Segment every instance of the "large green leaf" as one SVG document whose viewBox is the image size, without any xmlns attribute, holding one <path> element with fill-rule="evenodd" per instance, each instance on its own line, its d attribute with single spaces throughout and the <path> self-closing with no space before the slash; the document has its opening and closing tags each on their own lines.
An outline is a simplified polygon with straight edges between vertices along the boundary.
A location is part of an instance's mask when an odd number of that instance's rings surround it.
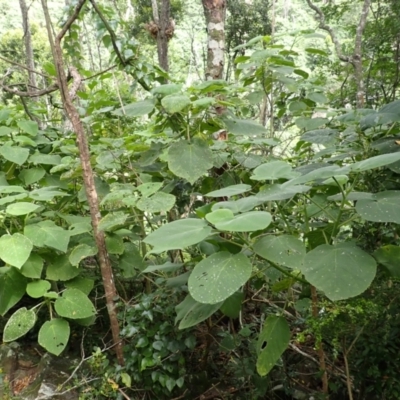
<svg viewBox="0 0 400 400">
<path fill-rule="evenodd" d="M 233 119 L 235 120 L 224 120 L 227 129 L 229 132 L 235 135 L 251 136 L 255 136 L 262 135 L 266 133 L 265 127 L 255 121 L 251 120 Z"/>
<path fill-rule="evenodd" d="M 12 235 L 3 235 L 0 239 L 0 258 L 6 263 L 17 268 L 21 268 L 28 259 L 31 252 L 33 248 L 33 244 L 29 238 L 19 233 L 16 233 Z"/>
<path fill-rule="evenodd" d="M 26 291 L 29 296 L 33 298 L 38 298 L 42 297 L 46 293 L 47 293 L 51 286 L 50 282 L 46 280 L 39 280 L 41 279 L 30 282 L 29 282 L 27 286 Z"/>
<path fill-rule="evenodd" d="M 154 87 L 151 91 L 153 94 L 157 94 L 168 95 L 175 93 L 180 92 L 182 88 L 182 84 L 165 84 L 158 86 Z"/>
<path fill-rule="evenodd" d="M 111 212 L 101 219 L 99 225 L 99 230 L 108 231 L 112 231 L 116 229 L 118 227 L 125 224 L 126 220 L 128 217 L 128 215 L 121 211 L 116 211 L 118 212 Z"/>
<path fill-rule="evenodd" d="M 17 124 L 20 129 L 24 132 L 32 136 L 36 136 L 38 132 L 38 126 L 37 122 L 28 120 L 19 120 Z"/>
<path fill-rule="evenodd" d="M 187 107 L 191 104 L 190 98 L 186 95 L 172 94 L 173 95 L 168 95 L 164 97 L 161 101 L 162 106 L 164 107 L 167 112 L 173 114 L 181 111 Z"/>
<path fill-rule="evenodd" d="M 391 245 L 387 245 L 380 248 L 373 253 L 373 255 L 379 264 L 383 265 L 389 272 L 393 277 L 400 278 L 400 246 Z"/>
<path fill-rule="evenodd" d="M 32 253 L 31 253 L 28 259 L 23 265 L 20 270 L 21 274 L 25 276 L 26 277 L 34 279 L 38 279 L 41 278 L 44 261 L 38 254 Z"/>
<path fill-rule="evenodd" d="M 225 315 L 231 318 L 238 318 L 240 314 L 240 312 L 242 308 L 242 303 L 244 299 L 244 293 L 240 291 L 237 291 L 230 296 L 225 300 L 220 308 L 220 311 Z"/>
<path fill-rule="evenodd" d="M 88 296 L 92 290 L 94 286 L 94 280 L 92 279 L 86 278 L 79 276 L 77 276 L 77 277 L 71 280 L 65 282 L 64 284 L 66 288 L 71 288 L 79 290 Z"/>
<path fill-rule="evenodd" d="M 232 211 L 228 209 L 219 209 L 206 215 L 206 219 L 211 223 L 215 225 L 216 228 L 223 231 L 240 232 L 249 232 L 262 230 L 269 226 L 272 221 L 272 217 L 270 213 L 262 211 L 252 211 L 236 215 L 234 215 Z"/>
<path fill-rule="evenodd" d="M 268 235 L 257 240 L 253 247 L 255 253 L 266 259 L 275 263 L 281 265 L 294 269 L 300 269 L 303 264 L 304 258 L 306 254 L 306 249 L 303 243 L 295 237 L 290 235 L 280 235 L 278 236 Z"/>
<path fill-rule="evenodd" d="M 175 309 L 177 314 L 175 321 L 175 323 L 180 322 L 179 329 L 183 329 L 191 327 L 196 325 L 201 322 L 205 320 L 217 311 L 221 307 L 222 302 L 215 304 L 203 304 L 195 301 L 189 293 L 181 303 L 177 305 Z"/>
<path fill-rule="evenodd" d="M 273 161 L 268 163 L 261 165 L 254 169 L 251 179 L 256 180 L 274 180 L 283 178 L 284 179 L 291 179 L 301 175 L 297 172 L 292 171 L 291 165 L 283 161 Z"/>
<path fill-rule="evenodd" d="M 74 266 L 72 266 L 67 255 L 66 254 L 58 256 L 53 256 L 53 259 L 48 260 L 49 264 L 46 270 L 46 278 L 50 280 L 59 281 L 64 281 L 72 279 L 79 275 L 80 272 L 78 268 Z"/>
<path fill-rule="evenodd" d="M 351 165 L 350 166 L 351 171 L 359 172 L 366 171 L 372 169 L 389 165 L 400 160 L 400 151 L 395 153 L 378 155 L 359 162 L 357 162 Z"/>
<path fill-rule="evenodd" d="M 78 245 L 74 248 L 69 256 L 69 260 L 72 266 L 79 266 L 80 262 L 86 258 L 92 256 L 96 255 L 98 251 L 97 248 L 90 246 L 86 244 L 83 243 Z"/>
<path fill-rule="evenodd" d="M 251 210 L 262 202 L 261 200 L 254 196 L 249 196 L 233 201 L 226 201 L 215 203 L 212 207 L 212 211 L 215 211 L 219 209 L 227 209 L 231 210 L 234 214 L 246 212 Z"/>
<path fill-rule="evenodd" d="M 59 155 L 55 154 L 45 154 L 38 152 L 36 152 L 36 153 L 30 156 L 29 161 L 32 163 L 36 164 L 53 165 L 57 165 L 61 164 L 61 158 Z"/>
<path fill-rule="evenodd" d="M 136 205 L 138 209 L 142 211 L 151 213 L 166 212 L 170 210 L 174 206 L 176 199 L 174 195 L 162 192 L 158 192 L 149 197 L 143 197 L 138 201 Z"/>
<path fill-rule="evenodd" d="M 208 170 L 213 167 L 213 155 L 206 142 L 199 139 L 193 139 L 190 143 L 186 140 L 182 140 L 171 145 L 168 152 L 168 164 L 169 168 L 176 176 L 184 178 L 193 184 L 198 178 L 207 173 Z"/>
<path fill-rule="evenodd" d="M 16 216 L 29 214 L 30 213 L 36 211 L 36 210 L 41 207 L 39 205 L 27 202 L 15 202 L 15 203 L 8 206 L 7 205 L 6 211 L 8 214 Z"/>
<path fill-rule="evenodd" d="M 54 306 L 56 311 L 60 316 L 72 319 L 78 319 L 90 317 L 96 314 L 96 311 L 92 303 L 88 297 L 81 290 L 74 288 L 69 288 L 62 293 L 62 297 L 60 297 L 55 301 Z"/>
<path fill-rule="evenodd" d="M 32 241 L 34 245 L 38 247 L 42 247 L 46 246 L 65 252 L 67 251 L 70 238 L 70 233 L 62 228 L 58 226 L 52 221 L 43 221 L 36 224 L 26 225 L 24 229 L 24 234 Z"/>
<path fill-rule="evenodd" d="M 8 320 L 4 328 L 3 335 L 3 342 L 9 342 L 14 341 L 19 338 L 25 335 L 34 325 L 36 321 L 36 315 L 33 310 L 29 310 L 28 311 L 26 307 L 22 307 L 15 312 Z"/>
<path fill-rule="evenodd" d="M 162 226 L 145 238 L 143 241 L 155 247 L 150 251 L 153 253 L 160 253 L 164 251 L 176 249 L 183 249 L 186 247 L 199 243 L 211 234 L 212 229 L 205 221 L 198 219 L 193 219 L 189 218 L 171 222 Z"/>
<path fill-rule="evenodd" d="M 308 281 L 318 289 L 323 291 L 328 298 L 334 301 L 345 299 L 359 295 L 369 287 L 376 274 L 376 263 L 373 257 L 359 248 L 354 243 L 341 243 L 336 245 L 320 245 L 306 254 L 301 270 Z"/>
<path fill-rule="evenodd" d="M 385 191 L 374 194 L 371 199 L 362 199 L 357 201 L 356 206 L 356 210 L 366 221 L 381 222 L 392 222 L 400 224 L 400 214 L 399 210 L 400 204 L 400 191 Z"/>
<path fill-rule="evenodd" d="M 210 197 L 229 197 L 247 192 L 251 190 L 251 186 L 246 184 L 237 184 L 235 185 L 231 185 L 224 188 L 213 191 L 206 194 L 205 196 Z"/>
<path fill-rule="evenodd" d="M 46 172 L 43 168 L 37 167 L 39 168 L 35 168 L 25 169 L 20 173 L 19 178 L 23 180 L 24 181 L 26 185 L 30 185 L 33 183 L 37 182 L 44 177 L 44 176 Z"/>
<path fill-rule="evenodd" d="M 118 116 L 122 116 L 133 117 L 131 118 L 142 116 L 148 114 L 154 110 L 155 104 L 153 100 L 152 99 L 148 99 L 146 100 L 140 101 L 133 103 L 128 104 L 121 108 L 117 109 L 111 113 Z"/>
<path fill-rule="evenodd" d="M 324 180 L 333 176 L 346 174 L 348 172 L 348 168 L 341 168 L 337 166 L 326 166 L 328 167 L 319 168 L 312 171 L 282 184 L 282 188 L 292 187 L 295 185 L 303 184 L 304 183 L 311 182 L 319 180 Z"/>
<path fill-rule="evenodd" d="M 317 130 L 309 131 L 305 133 L 301 136 L 301 140 L 307 141 L 307 142 L 315 144 L 322 144 L 324 145 L 330 143 L 335 140 L 338 136 L 339 134 L 337 130 L 335 129 L 331 129 L 325 128 L 327 129 L 321 129 Z"/>
<path fill-rule="evenodd" d="M 25 293 L 27 284 L 27 280 L 16 268 L 10 267 L 0 267 L 0 315 L 4 316 L 8 310 L 18 303 Z"/>
<path fill-rule="evenodd" d="M 70 334 L 70 330 L 69 323 L 65 320 L 60 318 L 56 318 L 45 322 L 40 329 L 38 337 L 38 343 L 50 353 L 58 356 L 65 348 L 68 342 Z"/>
<path fill-rule="evenodd" d="M 244 284 L 247 282 L 251 275 L 252 269 L 252 265 L 250 261 L 243 253 L 233 254 L 224 251 L 213 254 L 196 265 L 189 278 L 188 285 L 191 296 L 198 302 L 208 304 L 215 304 L 225 300 L 234 293 Z"/>
<path fill-rule="evenodd" d="M 257 360 L 257 371 L 259 375 L 264 376 L 268 374 L 274 366 L 288 346 L 290 341 L 290 336 L 291 336 L 289 327 L 285 319 L 281 317 L 270 315 L 266 320 L 258 339 L 257 346 L 258 359 Z"/>
<path fill-rule="evenodd" d="M 262 187 L 260 191 L 256 194 L 256 198 L 261 202 L 273 201 L 284 200 L 289 199 L 293 197 L 297 194 L 307 192 L 312 188 L 309 186 L 301 185 L 285 186 L 278 184 L 274 184 L 272 185 L 267 185 Z"/>
<path fill-rule="evenodd" d="M 118 265 L 122 272 L 122 275 L 126 278 L 131 278 L 137 275 L 141 271 L 142 271 L 146 268 L 146 264 L 138 248 L 135 244 L 128 242 L 124 243 L 125 251 L 119 259 Z"/>
<path fill-rule="evenodd" d="M 11 144 L 4 144 L 0 149 L 0 155 L 4 157 L 7 160 L 19 165 L 22 165 L 27 159 L 29 155 L 29 150 L 25 148 L 21 148 L 14 146 L 9 145 Z"/>
</svg>

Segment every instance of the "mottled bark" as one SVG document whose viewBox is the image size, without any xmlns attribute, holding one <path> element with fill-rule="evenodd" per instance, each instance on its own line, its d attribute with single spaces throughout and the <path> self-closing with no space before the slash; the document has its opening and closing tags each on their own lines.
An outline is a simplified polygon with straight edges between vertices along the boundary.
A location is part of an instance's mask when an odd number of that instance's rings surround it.
<svg viewBox="0 0 400 400">
<path fill-rule="evenodd" d="M 158 59 L 160 67 L 167 71 L 169 70 L 168 45 L 169 40 L 172 38 L 174 31 L 174 23 L 170 16 L 170 0 L 161 0 L 161 4 L 160 11 L 158 5 L 157 0 L 152 0 L 153 21 L 147 25 L 147 28 L 151 34 L 156 40 L 157 44 Z"/>
<path fill-rule="evenodd" d="M 94 180 L 94 176 L 90 161 L 90 152 L 83 125 L 78 112 L 72 101 L 72 97 L 68 87 L 61 45 L 61 41 L 68 30 L 79 14 L 86 0 L 80 0 L 76 6 L 74 12 L 55 39 L 53 37 L 50 17 L 47 5 L 47 0 L 41 0 L 46 22 L 46 26 L 48 33 L 49 42 L 52 50 L 57 73 L 57 79 L 63 105 L 75 133 L 83 174 L 83 178 L 85 190 L 89 206 L 94 236 L 98 250 L 98 258 L 102 277 L 111 329 L 117 357 L 119 364 L 123 366 L 124 362 L 122 345 L 115 301 L 117 295 L 113 275 L 110 259 L 106 248 L 104 232 L 99 230 L 99 224 L 101 216 L 99 208 L 99 202 Z M 75 69 L 71 67 L 70 72 L 75 82 L 80 80 L 79 75 Z M 79 86 L 78 83 L 72 87 Z"/>
<path fill-rule="evenodd" d="M 203 7 L 206 21 L 208 37 L 207 52 L 207 66 L 205 74 L 207 80 L 222 79 L 224 70 L 225 44 L 225 26 L 226 4 L 226 0 L 202 0 Z"/>
<path fill-rule="evenodd" d="M 29 21 L 29 17 L 28 10 L 25 0 L 19 0 L 20 10 L 21 8 L 23 30 L 24 32 L 24 41 L 26 57 L 26 65 L 28 69 L 28 86 L 27 91 L 30 92 L 35 91 L 37 88 L 36 81 L 36 77 L 34 71 L 35 67 L 31 33 Z"/>
</svg>

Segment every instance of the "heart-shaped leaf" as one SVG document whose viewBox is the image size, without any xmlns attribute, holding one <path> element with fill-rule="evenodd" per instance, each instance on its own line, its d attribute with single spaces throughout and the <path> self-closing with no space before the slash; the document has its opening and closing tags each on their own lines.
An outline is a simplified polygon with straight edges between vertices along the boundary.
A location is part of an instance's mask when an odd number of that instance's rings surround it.
<svg viewBox="0 0 400 400">
<path fill-rule="evenodd" d="M 182 140 L 171 145 L 168 152 L 168 166 L 172 173 L 187 180 L 192 184 L 203 175 L 206 174 L 209 169 L 213 167 L 213 155 L 207 143 L 199 139 L 193 139 L 190 143 L 186 140 Z"/>
<path fill-rule="evenodd" d="M 256 180 L 268 180 L 287 179 L 291 179 L 301 175 L 297 172 L 292 171 L 291 165 L 283 161 L 273 161 L 268 163 L 261 165 L 254 169 L 251 179 Z"/>
<path fill-rule="evenodd" d="M 90 317 L 96 314 L 96 311 L 91 301 L 81 290 L 73 288 L 65 290 L 62 294 L 62 296 L 55 301 L 54 305 L 55 309 L 58 314 L 63 317 L 73 319 L 78 319 Z"/>
<path fill-rule="evenodd" d="M 306 254 L 301 270 L 308 281 L 318 289 L 323 291 L 328 298 L 334 301 L 341 300 L 356 296 L 365 291 L 370 285 L 376 274 L 376 263 L 373 257 L 356 246 L 352 243 L 342 243 L 335 245 L 320 245 Z"/>
<path fill-rule="evenodd" d="M 380 222 L 392 222 L 400 224 L 400 214 L 399 210 L 400 198 L 400 191 L 387 191 L 376 193 L 369 199 L 362 199 L 357 201 L 356 208 L 357 213 L 367 221 Z"/>
<path fill-rule="evenodd" d="M 70 334 L 70 330 L 69 323 L 65 320 L 60 318 L 56 318 L 45 322 L 40 329 L 38 337 L 38 343 L 50 353 L 58 356 L 65 348 L 68 342 Z"/>
<path fill-rule="evenodd" d="M 216 228 L 223 231 L 240 232 L 250 232 L 264 229 L 269 226 L 272 221 L 272 217 L 270 213 L 262 211 L 252 211 L 236 215 L 233 214 L 232 211 L 225 209 L 219 209 L 206 215 L 206 219 L 210 222 L 215 225 Z"/>
<path fill-rule="evenodd" d="M 178 249 L 183 249 L 186 247 L 196 244 L 200 242 L 210 235 L 212 229 L 205 221 L 198 219 L 193 219 L 189 218 L 171 222 L 162 226 L 145 238 L 143 241 L 155 247 L 150 251 L 153 253 L 160 253 L 164 251 Z"/>
<path fill-rule="evenodd" d="M 29 296 L 33 298 L 39 298 L 43 296 L 51 287 L 51 285 L 49 281 L 45 280 L 35 280 L 37 281 L 29 282 L 26 288 L 26 291 Z"/>
<path fill-rule="evenodd" d="M 215 304 L 225 300 L 239 289 L 251 277 L 252 267 L 250 260 L 242 253 L 234 254 L 227 252 L 219 252 L 213 254 L 196 265 L 189 278 L 188 285 L 190 294 L 196 301 L 207 304 Z"/>
<path fill-rule="evenodd" d="M 33 247 L 31 240 L 27 237 L 19 233 L 16 233 L 12 235 L 3 235 L 0 239 L 0 257 L 4 262 L 17 268 L 21 268 L 22 266 L 28 259 Z"/>
<path fill-rule="evenodd" d="M 294 269 L 300 269 L 303 263 L 306 253 L 306 249 L 303 243 L 295 237 L 290 235 L 281 235 L 277 236 L 269 235 L 260 238 L 253 246 L 254 252 L 264 258 L 277 264 L 285 266 Z"/>
</svg>

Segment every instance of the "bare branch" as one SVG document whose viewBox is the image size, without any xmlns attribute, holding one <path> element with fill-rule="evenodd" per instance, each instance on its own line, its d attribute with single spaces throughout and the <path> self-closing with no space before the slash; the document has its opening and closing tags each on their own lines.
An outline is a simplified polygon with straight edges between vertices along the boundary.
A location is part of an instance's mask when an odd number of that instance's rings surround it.
<svg viewBox="0 0 400 400">
<path fill-rule="evenodd" d="M 32 92 L 26 92 L 18 90 L 9 86 L 5 85 L 0 82 L 0 86 L 4 91 L 17 95 L 21 97 L 39 97 L 53 92 L 58 90 L 59 88 L 58 84 L 56 83 L 46 88 Z"/>
<path fill-rule="evenodd" d="M 52 78 L 48 75 L 38 71 L 34 70 L 23 65 L 19 63 L 6 58 L 0 55 L 0 59 L 10 64 L 15 65 L 23 69 L 28 71 L 39 75 L 46 78 L 50 79 Z"/>
<path fill-rule="evenodd" d="M 80 0 L 76 6 L 74 11 L 73 13 L 67 21 L 60 32 L 58 34 L 56 40 L 61 41 L 71 26 L 75 21 L 78 17 L 81 10 L 86 0 Z"/>
<path fill-rule="evenodd" d="M 102 13 L 97 4 L 95 0 L 89 0 L 99 17 L 104 24 L 106 28 L 110 35 L 113 48 L 117 55 L 122 65 L 124 66 L 126 65 L 126 61 L 125 59 L 119 50 L 118 46 L 117 45 L 117 38 L 115 33 Z"/>
<path fill-rule="evenodd" d="M 310 1 L 312 0 L 306 0 L 308 5 L 312 9 L 317 13 L 319 21 L 319 28 L 320 28 L 328 32 L 334 44 L 337 55 L 340 60 L 346 62 L 351 62 L 351 58 L 347 56 L 343 55 L 342 51 L 341 50 L 341 46 L 339 40 L 338 40 L 334 31 L 330 26 L 326 24 L 325 20 L 325 16 L 321 9 L 317 6 Z"/>
</svg>

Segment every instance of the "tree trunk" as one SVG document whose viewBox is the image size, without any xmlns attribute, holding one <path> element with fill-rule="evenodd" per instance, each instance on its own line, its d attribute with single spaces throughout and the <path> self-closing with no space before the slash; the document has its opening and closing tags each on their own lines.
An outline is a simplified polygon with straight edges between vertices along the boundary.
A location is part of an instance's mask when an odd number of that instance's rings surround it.
<svg viewBox="0 0 400 400">
<path fill-rule="evenodd" d="M 31 32 L 30 28 L 28 10 L 25 0 L 19 0 L 20 10 L 21 8 L 23 30 L 24 32 L 24 39 L 26 58 L 26 65 L 28 69 L 28 87 L 27 89 L 28 93 L 35 90 L 37 88 L 36 81 L 36 77 L 34 71 L 35 70 L 33 49 L 32 42 Z"/>
<path fill-rule="evenodd" d="M 161 9 L 159 13 L 157 0 L 151 0 L 154 21 L 147 26 L 148 30 L 156 40 L 157 42 L 158 59 L 160 67 L 167 71 L 169 70 L 168 47 L 168 41 L 172 38 L 174 31 L 174 23 L 170 16 L 170 0 L 161 0 Z"/>
<path fill-rule="evenodd" d="M 222 79 L 224 70 L 225 30 L 226 0 L 202 0 L 203 7 L 206 21 L 208 37 L 207 52 L 207 65 L 205 75 L 207 80 Z"/>
<path fill-rule="evenodd" d="M 63 58 L 63 54 L 61 46 L 61 41 L 68 30 L 79 14 L 86 0 L 80 0 L 76 6 L 74 12 L 55 39 L 53 37 L 52 27 L 46 0 L 41 0 L 46 22 L 49 41 L 52 51 L 57 74 L 57 79 L 64 108 L 72 124 L 73 130 L 76 135 L 76 140 L 79 152 L 83 174 L 82 175 L 86 194 L 89 206 L 93 230 L 98 252 L 98 257 L 106 299 L 107 309 L 110 321 L 111 330 L 117 358 L 120 365 L 124 365 L 123 351 L 115 301 L 117 294 L 110 259 L 106 247 L 104 231 L 99 230 L 99 224 L 101 216 L 98 197 L 94 181 L 94 176 L 90 161 L 90 152 L 83 125 L 78 112 L 72 101 L 73 95 L 69 91 Z M 73 87 L 78 88 L 80 79 L 79 75 L 74 67 L 70 67 L 70 72 L 74 80 Z"/>
</svg>

